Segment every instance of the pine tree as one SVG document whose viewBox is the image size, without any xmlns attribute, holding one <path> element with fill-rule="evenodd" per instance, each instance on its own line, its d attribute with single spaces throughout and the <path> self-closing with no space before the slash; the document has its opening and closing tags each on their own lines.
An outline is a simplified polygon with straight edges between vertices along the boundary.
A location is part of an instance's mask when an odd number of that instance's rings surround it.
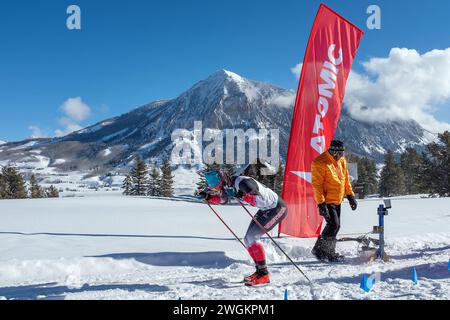
<svg viewBox="0 0 450 320">
<path fill-rule="evenodd" d="M 9 184 L 14 180 L 15 174 L 12 167 L 6 166 L 2 168 L 2 177 L 3 183 L 2 198 L 5 199 L 13 199 L 13 193 Z"/>
<path fill-rule="evenodd" d="M 229 164 L 227 163 L 223 165 L 223 170 L 231 177 L 235 175 L 237 170 L 236 165 L 234 164 Z"/>
<path fill-rule="evenodd" d="M 28 197 L 26 187 L 25 181 L 22 175 L 18 172 L 17 173 L 14 183 L 15 182 L 12 188 L 14 196 L 17 199 L 25 199 Z"/>
<path fill-rule="evenodd" d="M 131 191 L 133 186 L 133 183 L 132 178 L 130 173 L 128 173 L 123 182 L 122 189 L 124 189 L 123 194 L 124 195 L 128 196 L 131 195 Z"/>
<path fill-rule="evenodd" d="M 402 169 L 400 167 L 396 162 L 394 157 L 394 153 L 390 150 L 388 150 L 385 156 L 384 166 L 382 170 L 379 188 L 379 192 L 381 196 L 392 196 L 401 195 L 405 193 L 405 180 Z"/>
<path fill-rule="evenodd" d="M 251 164 L 250 163 L 244 171 L 244 175 L 248 176 L 256 180 L 269 188 L 274 189 L 275 187 L 275 177 L 276 173 L 268 174 L 263 174 L 263 169 L 265 169 L 269 170 L 269 168 L 258 158 L 256 162 L 257 163 Z"/>
<path fill-rule="evenodd" d="M 438 142 L 434 142 L 427 145 L 424 162 L 426 165 L 422 172 L 421 177 L 428 187 L 431 193 L 432 194 L 436 194 L 442 197 L 450 196 L 450 132 L 448 131 L 438 135 Z"/>
<path fill-rule="evenodd" d="M 207 187 L 206 181 L 205 179 L 205 175 L 207 172 L 220 169 L 220 165 L 215 163 L 211 164 L 206 164 L 204 168 L 198 172 L 196 173 L 200 176 L 199 180 L 196 185 L 197 185 L 197 189 L 194 195 L 197 196 L 199 192 L 200 192 L 206 189 Z"/>
<path fill-rule="evenodd" d="M 247 171 L 246 175 L 255 179 L 258 180 L 260 179 L 258 169 L 256 164 L 250 164 L 248 167 L 248 173 Z"/>
<path fill-rule="evenodd" d="M 38 183 L 36 178 L 34 174 L 31 176 L 30 183 L 30 194 L 31 198 L 43 198 L 45 195 L 44 191 Z"/>
<path fill-rule="evenodd" d="M 6 181 L 1 172 L 0 173 L 0 199 L 6 199 L 7 197 L 7 186 Z"/>
<path fill-rule="evenodd" d="M 367 158 L 363 158 L 361 162 L 362 162 L 362 165 L 365 169 L 365 174 L 367 174 L 363 177 L 364 185 L 364 190 L 365 194 L 373 194 L 377 192 L 378 190 L 378 177 L 376 165 L 375 161 L 371 160 Z"/>
<path fill-rule="evenodd" d="M 400 165 L 403 171 L 405 178 L 406 192 L 409 194 L 417 194 L 422 192 L 423 186 L 421 180 L 421 170 L 423 166 L 424 161 L 421 155 L 413 148 L 407 148 L 402 154 L 400 160 Z"/>
<path fill-rule="evenodd" d="M 148 184 L 148 170 L 147 166 L 143 160 L 139 157 L 137 156 L 135 159 L 135 167 L 131 170 L 130 174 L 132 178 L 133 184 L 131 191 L 131 195 L 140 196 L 144 196 L 147 194 Z"/>
<path fill-rule="evenodd" d="M 27 193 L 24 180 L 22 175 L 18 172 L 16 168 L 12 167 L 4 167 L 2 170 L 2 174 L 6 183 L 5 194 L 7 199 L 23 199 L 27 198 Z"/>
<path fill-rule="evenodd" d="M 439 184 L 439 177 L 433 175 L 438 174 L 435 169 L 435 162 L 428 153 L 425 151 L 421 153 L 422 159 L 422 164 L 419 169 L 418 175 L 419 185 L 421 192 L 430 194 L 435 194 L 434 190 L 438 189 L 437 185 Z"/>
<path fill-rule="evenodd" d="M 277 173 L 274 177 L 274 190 L 280 197 L 282 194 L 284 179 L 284 166 L 280 163 L 278 168 Z"/>
<path fill-rule="evenodd" d="M 59 198 L 59 190 L 52 185 L 46 190 L 46 196 L 49 198 Z"/>
<path fill-rule="evenodd" d="M 362 193 L 363 195 L 367 195 L 377 193 L 379 189 L 378 184 L 378 177 L 376 165 L 375 161 L 369 159 L 365 157 L 362 158 L 352 154 L 347 155 L 348 163 L 356 163 L 357 165 L 358 174 L 357 180 L 352 182 L 355 193 Z"/>
<path fill-rule="evenodd" d="M 160 173 L 159 169 L 154 165 L 150 172 L 150 177 L 148 187 L 148 195 L 151 196 L 161 196 L 162 182 L 161 174 Z"/>
<path fill-rule="evenodd" d="M 169 197 L 173 196 L 173 191 L 174 193 L 173 186 L 173 181 L 174 175 L 173 177 L 172 172 L 170 166 L 170 162 L 167 160 L 165 160 L 161 169 L 162 173 L 161 182 L 160 194 L 164 197 Z"/>
<path fill-rule="evenodd" d="M 271 189 L 273 189 L 275 186 L 275 174 L 263 174 L 263 172 L 260 167 L 256 180 L 258 181 L 267 187 Z"/>
</svg>

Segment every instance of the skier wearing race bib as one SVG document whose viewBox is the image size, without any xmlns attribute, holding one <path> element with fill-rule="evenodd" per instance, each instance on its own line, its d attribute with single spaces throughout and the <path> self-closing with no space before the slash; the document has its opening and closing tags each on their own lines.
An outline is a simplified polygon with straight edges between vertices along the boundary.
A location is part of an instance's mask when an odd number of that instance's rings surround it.
<svg viewBox="0 0 450 320">
<path fill-rule="evenodd" d="M 230 177 L 226 172 L 219 170 L 217 171 L 210 171 L 205 174 L 207 189 L 199 194 L 209 203 L 218 205 L 227 203 L 229 199 L 234 197 L 252 206 L 259 208 L 255 216 L 255 220 L 259 221 L 260 227 L 253 219 L 250 224 L 244 239 L 245 245 L 249 254 L 255 263 L 256 269 L 255 273 L 245 278 L 244 281 L 245 285 L 250 286 L 261 285 L 270 282 L 269 272 L 267 268 L 265 250 L 260 240 L 261 236 L 265 233 L 260 226 L 263 226 L 266 232 L 270 231 L 281 221 L 287 216 L 287 207 L 284 201 L 273 191 L 251 177 L 241 176 L 234 176 Z"/>
</svg>

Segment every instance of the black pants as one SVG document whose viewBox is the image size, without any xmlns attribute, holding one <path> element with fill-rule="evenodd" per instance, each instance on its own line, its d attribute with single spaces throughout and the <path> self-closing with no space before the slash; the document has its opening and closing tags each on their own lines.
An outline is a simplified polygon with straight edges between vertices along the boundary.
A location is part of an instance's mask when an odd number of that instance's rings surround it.
<svg viewBox="0 0 450 320">
<path fill-rule="evenodd" d="M 340 221 L 341 209 L 341 205 L 327 204 L 328 212 L 329 210 L 330 217 L 326 219 L 326 225 L 323 231 L 322 232 L 322 238 L 327 239 L 335 239 L 340 229 Z"/>
<path fill-rule="evenodd" d="M 276 207 L 272 209 L 268 210 L 259 210 L 255 216 L 255 218 L 264 228 L 267 232 L 271 230 L 280 222 L 286 217 L 288 209 L 284 201 L 280 198 Z M 247 247 L 260 239 L 265 233 L 257 223 L 253 219 L 250 224 L 244 239 L 245 244 Z"/>
</svg>

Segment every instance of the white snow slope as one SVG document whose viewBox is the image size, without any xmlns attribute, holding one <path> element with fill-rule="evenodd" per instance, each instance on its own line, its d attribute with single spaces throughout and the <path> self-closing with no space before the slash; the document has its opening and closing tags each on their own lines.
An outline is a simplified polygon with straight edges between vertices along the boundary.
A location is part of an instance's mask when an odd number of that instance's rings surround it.
<svg viewBox="0 0 450 320">
<path fill-rule="evenodd" d="M 105 194 L 87 197 L 33 200 L 0 200 L 0 299 L 253 299 L 282 299 L 284 290 L 288 289 L 290 299 L 450 299 L 450 272 L 447 268 L 450 252 L 450 198 L 436 199 L 405 198 L 393 200 L 393 207 L 386 218 L 386 250 L 391 256 L 391 262 L 367 262 L 357 254 L 357 244 L 352 242 L 338 243 L 338 250 L 347 256 L 347 262 L 340 264 L 318 263 L 310 253 L 315 240 L 283 237 L 277 241 L 314 283 L 312 287 L 267 238 L 262 240 L 266 248 L 272 283 L 261 288 L 248 288 L 239 283 L 244 276 L 253 272 L 252 262 L 243 248 L 205 205 L 178 199 L 167 200 L 109 195 Z M 347 202 L 343 204 L 341 235 L 370 231 L 377 222 L 376 209 L 381 201 L 372 199 L 360 201 L 357 212 L 350 211 Z M 240 206 L 221 206 L 216 208 L 239 236 L 243 236 L 251 219 Z M 381 271 L 381 280 L 368 294 L 359 288 L 361 275 Z M 416 285 L 411 281 L 411 267 L 416 267 L 419 279 Z"/>
</svg>

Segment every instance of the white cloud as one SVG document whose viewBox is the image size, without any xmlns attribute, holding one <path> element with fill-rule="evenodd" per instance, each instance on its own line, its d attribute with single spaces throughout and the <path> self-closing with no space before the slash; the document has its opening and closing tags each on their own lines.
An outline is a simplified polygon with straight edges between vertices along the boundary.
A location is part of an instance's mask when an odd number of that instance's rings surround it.
<svg viewBox="0 0 450 320">
<path fill-rule="evenodd" d="M 293 91 L 291 94 L 277 96 L 277 97 L 270 101 L 271 104 L 273 104 L 286 108 L 292 108 L 295 102 L 296 95 Z"/>
<path fill-rule="evenodd" d="M 433 132 L 441 132 L 445 130 L 450 130 L 450 124 L 440 121 L 433 116 L 434 112 L 438 111 L 440 106 L 450 101 L 450 48 L 443 50 L 434 50 L 421 54 L 412 49 L 398 48 L 392 48 L 388 57 L 384 58 L 373 58 L 362 64 L 367 74 L 363 75 L 352 71 L 348 80 L 345 101 L 346 106 L 353 117 L 358 120 L 369 122 L 388 120 L 408 120 L 413 119 L 426 129 Z"/>
<path fill-rule="evenodd" d="M 303 64 L 301 63 L 298 64 L 294 67 L 291 68 L 291 72 L 297 77 L 298 80 L 300 77 L 300 76 Z"/>
<path fill-rule="evenodd" d="M 75 131 L 81 130 L 83 128 L 78 124 L 76 123 L 72 120 L 66 117 L 63 117 L 59 119 L 59 123 L 66 128 L 62 129 L 64 130 L 58 129 L 55 132 L 55 133 L 57 137 L 65 136 L 66 135 L 71 133 Z"/>
<path fill-rule="evenodd" d="M 393 120 L 415 120 L 423 127 L 432 132 L 442 132 L 450 129 L 450 124 L 438 120 L 434 115 L 441 107 L 450 102 L 450 48 L 443 50 L 433 50 L 420 55 L 415 49 L 397 48 L 392 48 L 387 58 L 373 58 L 362 64 L 366 74 L 362 74 L 352 71 L 347 82 L 345 104 L 353 118 L 361 121 L 370 122 Z M 301 63 L 290 69 L 292 73 L 299 79 L 302 68 Z"/>
<path fill-rule="evenodd" d="M 78 123 L 88 118 L 91 114 L 91 110 L 89 106 L 83 102 L 81 98 L 79 97 L 75 97 L 77 98 L 71 98 L 67 99 L 61 107 L 62 112 L 69 118 Z"/>
<path fill-rule="evenodd" d="M 82 129 L 82 127 L 77 124 L 68 124 L 64 130 L 60 130 L 60 129 L 55 130 L 55 134 L 57 137 L 61 137 L 67 135 L 71 133 Z"/>
<path fill-rule="evenodd" d="M 46 138 L 47 136 L 39 127 L 34 125 L 30 125 L 29 127 L 29 131 L 30 129 L 32 133 L 31 136 L 32 139 L 42 138 Z"/>
<path fill-rule="evenodd" d="M 61 125 L 65 126 L 64 130 L 59 129 L 55 130 L 56 136 L 60 137 L 82 129 L 82 126 L 80 126 L 80 123 L 90 117 L 91 113 L 91 108 L 87 104 L 82 101 L 81 97 L 67 99 L 60 108 L 60 111 L 65 115 L 58 119 Z"/>
</svg>

